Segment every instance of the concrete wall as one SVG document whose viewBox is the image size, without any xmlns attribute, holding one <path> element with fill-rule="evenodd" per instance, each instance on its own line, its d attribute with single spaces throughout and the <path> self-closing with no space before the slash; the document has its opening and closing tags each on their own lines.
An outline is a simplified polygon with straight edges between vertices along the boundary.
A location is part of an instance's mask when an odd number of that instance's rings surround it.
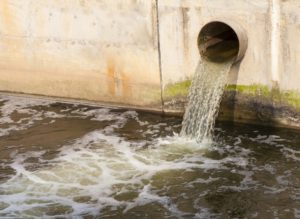
<svg viewBox="0 0 300 219">
<path fill-rule="evenodd" d="M 165 35 L 161 37 L 162 57 L 163 83 L 165 87 L 183 80 L 189 80 L 192 76 L 200 59 L 197 44 L 197 40 L 199 32 L 204 25 L 212 21 L 217 20 L 227 23 L 233 21 L 241 25 L 245 30 L 249 40 L 248 45 L 248 49 L 243 60 L 240 64 L 238 73 L 233 70 L 228 80 L 228 84 L 241 84 L 246 85 L 257 84 L 272 85 L 271 58 L 270 54 L 271 38 L 270 6 L 269 1 L 263 0 L 231 0 L 230 3 L 226 0 L 213 1 L 209 0 L 193 1 L 174 1 L 162 0 L 160 4 L 160 27 Z M 166 99 L 170 98 L 168 95 L 164 95 Z M 172 22 L 172 26 L 167 24 Z"/>
<path fill-rule="evenodd" d="M 182 0 L 35 0 L 0 0 L 0 91 L 6 91 L 86 100 L 161 111 L 168 113 L 183 113 L 190 82 L 200 58 L 197 43 L 198 34 L 203 26 L 210 21 L 217 20 L 224 22 L 236 22 L 244 28 L 248 37 L 248 49 L 242 61 L 233 66 L 228 82 L 220 115 L 220 119 L 239 121 L 281 124 L 300 127 L 299 115 L 300 109 L 300 45 L 297 40 L 300 33 L 300 16 L 299 12 L 300 2 L 296 0 L 229 0 Z M 264 122 L 263 117 L 267 118 Z"/>
<path fill-rule="evenodd" d="M 158 51 L 156 2 L 149 0 L 118 0 L 110 1 L 101 0 L 0 0 L 0 90 L 33 94 L 89 100 L 147 107 L 153 107 L 152 103 L 156 103 L 155 108 L 162 108 L 156 101 L 161 100 L 160 87 L 160 77 Z"/>
<path fill-rule="evenodd" d="M 248 47 L 244 59 L 234 65 L 228 78 L 228 83 L 222 104 L 219 119 L 251 123 L 257 123 L 269 125 L 300 127 L 300 61 L 300 45 L 297 40 L 300 33 L 300 17 L 299 10 L 300 2 L 296 0 L 230 0 L 218 0 L 214 1 L 208 0 L 192 1 L 194 0 L 177 1 L 159 0 L 159 8 L 160 40 L 162 59 L 162 74 L 164 110 L 170 113 L 181 113 L 186 103 L 186 97 L 192 76 L 200 59 L 197 43 L 199 32 L 204 25 L 212 21 L 221 21 L 229 24 L 234 22 L 240 25 L 245 31 L 248 38 Z"/>
</svg>

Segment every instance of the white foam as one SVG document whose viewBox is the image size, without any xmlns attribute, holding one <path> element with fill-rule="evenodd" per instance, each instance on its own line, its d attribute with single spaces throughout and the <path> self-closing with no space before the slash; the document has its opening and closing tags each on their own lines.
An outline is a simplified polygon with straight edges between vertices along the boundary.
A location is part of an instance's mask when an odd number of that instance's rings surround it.
<svg viewBox="0 0 300 219">
<path fill-rule="evenodd" d="M 18 131 L 27 129 L 34 125 L 36 121 L 39 121 L 45 118 L 53 119 L 49 122 L 51 123 L 55 122 L 55 119 L 64 118 L 89 118 L 92 120 L 101 122 L 104 121 L 115 121 L 112 125 L 107 127 L 105 131 L 110 134 L 114 129 L 123 127 L 129 119 L 135 119 L 141 126 L 147 125 L 147 122 L 143 122 L 139 120 L 137 112 L 133 111 L 128 111 L 121 113 L 113 112 L 109 109 L 104 108 L 96 109 L 90 109 L 87 107 L 80 107 L 76 110 L 66 109 L 61 110 L 60 113 L 52 111 L 46 107 L 56 102 L 47 100 L 25 98 L 21 97 L 8 96 L 0 96 L 0 97 L 3 102 L 3 106 L 0 107 L 1 116 L 0 120 L 0 124 L 4 124 L 6 125 L 0 128 L 0 136 L 4 136 L 8 135 L 14 131 Z M 15 112 L 26 115 L 15 122 L 12 118 L 12 114 Z M 75 105 L 70 105 L 69 108 L 75 107 Z M 46 108 L 40 109 L 41 106 L 45 106 Z M 39 106 L 38 110 L 33 108 Z"/>
<path fill-rule="evenodd" d="M 274 135 L 268 135 L 270 136 L 262 135 L 258 135 L 257 137 L 253 138 L 249 138 L 250 140 L 255 142 L 264 143 L 270 145 L 275 145 L 275 146 L 279 144 L 281 142 L 287 142 L 287 140 L 285 139 L 280 138 L 280 136 Z"/>
<path fill-rule="evenodd" d="M 300 162 L 300 150 L 296 150 L 291 148 L 285 147 L 283 146 L 280 150 L 286 158 L 299 162 Z"/>
<path fill-rule="evenodd" d="M 6 182 L 0 185 L 1 190 L 9 191 L 9 193 L 0 195 L 0 199 L 5 201 L 9 206 L 0 213 L 24 212 L 29 209 L 48 206 L 50 202 L 58 203 L 72 207 L 73 211 L 70 216 L 82 215 L 87 211 L 84 209 L 93 209 L 98 212 L 107 206 L 124 206 L 128 210 L 136 206 L 142 205 L 149 202 L 157 202 L 167 207 L 172 212 L 177 215 L 181 214 L 177 208 L 167 198 L 158 196 L 149 190 L 149 185 L 144 185 L 143 181 L 148 180 L 156 174 L 162 171 L 169 171 L 178 169 L 187 170 L 191 168 L 211 168 L 208 163 L 202 164 L 193 161 L 193 152 L 199 151 L 196 146 L 179 138 L 179 147 L 175 143 L 175 138 L 160 139 L 158 144 L 144 150 L 133 148 L 131 143 L 115 135 L 109 135 L 104 131 L 94 131 L 89 133 L 72 144 L 62 147 L 59 155 L 51 161 L 50 165 L 45 166 L 33 171 L 27 170 L 25 160 L 30 157 L 41 157 L 44 152 L 22 154 L 15 157 L 14 162 L 9 166 L 16 171 L 16 175 Z M 113 195 L 118 191 L 122 193 L 128 192 L 136 190 L 136 186 L 145 188 L 139 194 L 137 199 L 126 202 L 116 200 Z M 81 196 L 89 196 L 97 205 L 96 209 L 94 203 L 88 204 L 89 203 L 82 204 L 76 203 L 73 199 Z M 165 159 L 168 155 L 173 155 L 177 158 L 170 160 Z M 37 200 L 30 205 L 24 202 L 31 199 Z M 122 117 L 121 121 L 115 121 L 116 124 L 124 122 Z M 135 190 L 126 187 L 131 184 Z M 125 115 L 133 116 L 133 113 L 125 113 Z M 18 216 L 23 216 L 22 213 Z"/>
<path fill-rule="evenodd" d="M 27 109 L 29 108 L 37 106 L 47 106 L 54 102 L 51 101 L 41 100 L 18 97 L 10 96 L 9 97 L 0 95 L 2 96 L 0 96 L 3 102 L 3 106 L 0 107 L 1 116 L 0 120 L 0 124 L 4 124 L 9 127 L 1 128 L 0 129 L 0 136 L 3 136 L 8 135 L 13 131 L 23 130 L 26 129 L 34 124 L 34 121 L 41 120 L 42 118 L 43 112 L 41 111 L 36 110 L 32 109 Z M 11 117 L 11 115 L 15 112 L 22 114 L 26 114 L 26 117 L 21 119 L 20 120 L 15 122 Z"/>
<path fill-rule="evenodd" d="M 40 104 L 32 102 L 28 105 L 25 100 L 21 105 L 14 103 L 19 113 L 29 114 L 29 116 L 11 124 L 7 134 L 12 130 L 32 125 L 35 121 L 46 118 L 54 120 L 61 118 L 82 118 L 101 122 L 108 121 L 104 129 L 92 131 L 68 144 L 61 147 L 59 153 L 51 160 L 43 160 L 46 151 L 20 153 L 11 153 L 12 163 L 0 164 L 6 168 L 9 167 L 15 170 L 15 174 L 5 182 L 0 183 L 0 209 L 0 215 L 5 215 L 13 217 L 49 217 L 45 212 L 46 208 L 55 204 L 71 209 L 71 212 L 60 216 L 67 217 L 79 217 L 86 214 L 97 216 L 106 208 L 117 210 L 121 209 L 125 214 L 137 207 L 152 203 L 156 203 L 168 210 L 171 215 L 178 218 L 185 217 L 201 218 L 210 217 L 218 218 L 220 214 L 214 214 L 210 210 L 197 205 L 197 202 L 209 193 L 209 189 L 205 189 L 198 194 L 198 199 L 191 201 L 191 205 L 198 210 L 198 214 L 192 215 L 181 210 L 171 196 L 161 195 L 154 185 L 153 181 L 163 184 L 166 176 L 170 173 L 189 174 L 200 171 L 205 177 L 198 177 L 194 180 L 181 184 L 182 188 L 193 189 L 199 186 L 207 187 L 210 183 L 217 184 L 224 179 L 217 174 L 222 172 L 243 177 L 236 184 L 225 186 L 218 186 L 219 190 L 231 190 L 240 192 L 244 190 L 255 189 L 260 186 L 268 194 L 277 194 L 283 191 L 287 191 L 289 184 L 289 174 L 282 174 L 275 178 L 278 185 L 266 187 L 256 180 L 255 171 L 265 171 L 272 174 L 279 174 L 274 163 L 256 167 L 252 156 L 253 150 L 242 148 L 243 136 L 235 137 L 233 145 L 220 145 L 208 140 L 199 144 L 194 140 L 182 137 L 175 133 L 168 137 L 153 138 L 153 135 L 159 135 L 161 130 L 168 128 L 166 123 L 153 124 L 149 122 L 140 120 L 138 115 L 135 111 L 117 112 L 107 109 L 91 109 L 87 107 L 77 107 L 75 111 L 71 105 L 69 110 L 65 109 L 58 112 L 47 108 L 48 103 L 44 103 L 46 107 L 37 111 L 31 107 Z M 259 135 L 255 138 L 251 138 L 253 142 L 268 144 L 281 151 L 286 157 L 296 162 L 299 157 L 299 150 L 281 145 L 285 141 L 276 135 Z M 143 126 L 142 130 L 148 129 L 151 138 L 145 140 L 131 141 L 118 135 L 120 129 L 126 125 L 129 120 L 134 120 Z M 32 167 L 27 158 L 34 158 L 39 159 L 38 166 Z M 117 197 L 132 193 L 137 195 L 124 200 Z M 298 201 L 300 192 L 295 190 L 291 199 Z M 167 183 L 176 184 L 178 178 L 168 178 Z M 217 160 L 205 154 L 216 153 L 220 155 Z M 7 107 L 6 113 L 8 117 L 14 112 Z M 169 185 L 162 185 L 164 189 L 172 189 Z M 174 194 L 182 197 L 187 194 Z M 12 150 L 16 149 L 11 145 Z M 80 202 L 80 197 L 84 200 Z M 7 104 L 11 106 L 8 100 Z"/>
</svg>

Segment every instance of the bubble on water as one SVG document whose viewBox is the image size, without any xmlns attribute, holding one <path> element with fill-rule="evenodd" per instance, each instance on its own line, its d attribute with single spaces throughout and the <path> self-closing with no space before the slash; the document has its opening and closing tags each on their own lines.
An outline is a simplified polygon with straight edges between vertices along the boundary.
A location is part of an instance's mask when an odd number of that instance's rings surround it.
<svg viewBox="0 0 300 219">
<path fill-rule="evenodd" d="M 218 214 L 211 211 L 211 210 L 206 208 L 202 208 L 200 212 L 195 215 L 195 219 L 213 218 L 220 218 L 223 216 L 220 214 Z"/>
<path fill-rule="evenodd" d="M 289 159 L 300 162 L 300 148 L 299 150 L 290 148 L 288 147 L 283 146 L 280 150 L 284 155 L 287 159 Z"/>
<path fill-rule="evenodd" d="M 290 186 L 295 169 L 284 173 L 276 162 L 267 159 L 261 164 L 257 163 L 261 152 L 255 149 L 256 145 L 266 145 L 279 152 L 290 162 L 298 162 L 299 154 L 298 148 L 284 145 L 287 141 L 276 135 L 258 135 L 250 139 L 251 144 L 248 148 L 243 146 L 250 138 L 240 135 L 232 138 L 232 144 L 208 141 L 199 144 L 195 141 L 181 137 L 176 133 L 166 137 L 162 137 L 161 131 L 166 129 L 172 131 L 165 122 L 142 121 L 138 113 L 134 111 L 118 111 L 111 109 L 95 109 L 90 107 L 69 105 L 59 111 L 50 107 L 46 103 L 44 108 L 35 109 L 33 103 L 27 107 L 18 106 L 18 112 L 30 115 L 25 118 L 20 118 L 20 123 L 10 125 L 10 127 L 21 128 L 23 123 L 32 124 L 40 119 L 47 118 L 51 121 L 62 118 L 79 118 L 101 122 L 106 122 L 104 128 L 92 131 L 60 147 L 54 157 L 47 159 L 43 159 L 49 151 L 41 149 L 36 152 L 28 152 L 21 154 L 15 146 L 6 147 L 15 152 L 10 154 L 9 162 L 1 163 L 4 168 L 10 167 L 14 170 L 10 178 L 1 181 L 0 188 L 0 216 L 37 218 L 44 217 L 80 217 L 89 215 L 97 217 L 106 211 L 126 215 L 133 211 L 139 211 L 144 206 L 160 206 L 176 218 L 222 218 L 221 214 L 215 213 L 203 200 L 216 189 L 216 193 L 230 191 L 236 194 L 261 191 L 266 195 L 273 196 L 288 192 L 290 200 L 299 201 L 300 194 L 296 187 Z M 149 137 L 136 140 L 124 137 L 121 129 L 132 131 L 128 123 L 139 124 L 143 133 L 149 133 Z M 191 213 L 179 204 L 187 199 L 190 207 L 196 212 Z M 269 174 L 271 179 L 261 179 L 258 174 Z"/>
<path fill-rule="evenodd" d="M 65 206 L 70 206 L 73 210 L 68 215 L 81 215 L 86 211 L 79 209 L 94 209 L 97 204 L 96 212 L 108 206 L 124 206 L 128 210 L 135 206 L 142 205 L 148 202 L 158 202 L 172 210 L 175 215 L 179 213 L 169 200 L 163 197 L 153 194 L 149 191 L 149 185 L 143 183 L 160 171 L 180 169 L 198 168 L 210 165 L 204 164 L 194 163 L 193 156 L 194 152 L 199 150 L 196 145 L 190 144 L 179 138 L 176 146 L 176 137 L 157 140 L 156 144 L 143 150 L 132 147 L 132 143 L 121 138 L 115 135 L 108 135 L 101 131 L 94 131 L 77 140 L 71 145 L 67 145 L 61 148 L 59 155 L 51 161 L 50 165 L 42 166 L 34 171 L 26 170 L 26 159 L 30 157 L 36 157 L 42 160 L 43 151 L 36 153 L 30 152 L 16 156 L 13 163 L 10 166 L 16 171 L 16 175 L 11 178 L 7 182 L 0 185 L 1 190 L 10 191 L 9 193 L 1 194 L 0 199 L 10 206 L 1 213 L 22 212 L 38 207 L 46 207 L 53 203 L 59 203 Z M 139 188 L 142 188 L 139 193 L 138 197 L 133 200 L 127 201 L 119 201 L 114 198 L 114 194 L 118 192 L 132 192 Z M 80 204 L 75 201 L 76 197 L 84 197 L 90 197 L 91 203 Z M 30 205 L 25 203 L 26 200 L 33 200 Z M 169 156 L 174 156 L 171 161 L 166 158 Z M 131 188 L 127 188 L 128 185 L 138 185 Z"/>
<path fill-rule="evenodd" d="M 280 136 L 274 135 L 268 135 L 270 136 L 262 135 L 258 135 L 257 137 L 253 138 L 248 138 L 251 140 L 255 142 L 264 143 L 270 145 L 275 145 L 275 146 L 279 144 L 279 142 L 287 142 L 287 140 L 286 139 L 282 139 Z"/>
<path fill-rule="evenodd" d="M 300 218 L 300 208 L 298 209 L 294 209 L 294 214 L 295 218 Z"/>
<path fill-rule="evenodd" d="M 63 109 L 59 112 L 55 112 L 49 107 L 57 102 L 49 100 L 31 99 L 22 97 L 12 96 L 0 96 L 3 105 L 0 108 L 1 116 L 0 120 L 0 124 L 4 125 L 0 129 L 0 136 L 4 136 L 8 135 L 14 131 L 24 130 L 33 126 L 36 121 L 40 121 L 46 118 L 53 119 L 48 123 L 54 123 L 55 119 L 68 118 L 80 118 L 84 119 L 89 118 L 94 121 L 100 121 L 98 122 L 109 121 L 115 121 L 113 125 L 108 126 L 105 130 L 106 133 L 110 133 L 114 131 L 114 129 L 121 128 L 125 125 L 128 119 L 133 119 L 137 121 L 140 125 L 147 125 L 147 122 L 143 122 L 139 120 L 137 112 L 133 111 L 118 112 L 114 112 L 110 109 L 104 108 L 100 108 L 94 109 L 90 107 L 76 106 L 76 104 L 72 104 L 66 105 L 68 109 Z M 17 113 L 21 115 L 17 119 L 13 118 L 13 113 Z M 72 108 L 78 108 L 73 110 Z"/>
<path fill-rule="evenodd" d="M 26 129 L 33 125 L 35 121 L 42 119 L 43 112 L 38 110 L 32 109 L 32 107 L 39 106 L 48 106 L 55 102 L 37 99 L 32 99 L 14 96 L 0 96 L 0 97 L 3 105 L 0 108 L 1 117 L 0 120 L 0 124 L 5 125 L 5 126 L 0 128 L 0 136 L 8 135 L 13 131 L 17 131 Z M 20 118 L 16 122 L 12 116 L 14 112 L 21 114 L 26 114 L 26 117 Z"/>
<path fill-rule="evenodd" d="M 272 174 L 275 174 L 276 170 L 272 165 L 268 164 L 267 164 L 265 165 L 264 166 L 264 170 L 265 170 Z"/>
</svg>

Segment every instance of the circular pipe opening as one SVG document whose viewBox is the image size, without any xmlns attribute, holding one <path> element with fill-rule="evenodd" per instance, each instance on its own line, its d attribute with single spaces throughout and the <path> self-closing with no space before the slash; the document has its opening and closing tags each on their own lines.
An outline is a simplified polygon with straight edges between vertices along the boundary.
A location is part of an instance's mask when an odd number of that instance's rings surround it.
<svg viewBox="0 0 300 219">
<path fill-rule="evenodd" d="M 199 34 L 198 41 L 198 45 L 201 57 L 205 59 L 212 62 L 226 62 L 231 61 L 236 62 L 243 58 L 244 55 L 247 48 L 247 38 L 245 33 L 241 27 L 236 24 L 227 24 L 219 21 L 215 21 L 207 24 L 202 28 Z"/>
</svg>

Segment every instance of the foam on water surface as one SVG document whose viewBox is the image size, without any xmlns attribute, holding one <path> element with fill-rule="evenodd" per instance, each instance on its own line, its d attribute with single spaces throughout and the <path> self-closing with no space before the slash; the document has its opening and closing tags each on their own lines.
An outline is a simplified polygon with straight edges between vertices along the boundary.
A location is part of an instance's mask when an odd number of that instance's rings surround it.
<svg viewBox="0 0 300 219">
<path fill-rule="evenodd" d="M 218 127 L 216 131 L 219 138 L 215 143 L 201 143 L 179 135 L 181 121 L 175 118 L 164 118 L 148 114 L 140 114 L 134 111 L 123 111 L 117 110 L 30 100 L 5 97 L 1 107 L 5 107 L 4 114 L 7 119 L 2 125 L 17 127 L 0 137 L 1 162 L 0 171 L 0 217 L 7 217 L 78 217 L 93 216 L 107 218 L 208 218 L 240 217 L 266 218 L 275 214 L 273 209 L 280 201 L 276 201 L 273 196 L 284 197 L 287 204 L 277 209 L 276 214 L 280 216 L 293 215 L 297 213 L 299 197 L 299 182 L 297 177 L 300 173 L 297 167 L 300 149 L 297 145 L 300 141 L 293 137 L 291 141 L 281 137 L 279 133 L 271 133 L 253 130 L 245 126 L 245 133 L 241 127 L 233 131 Z M 71 136 L 67 141 L 63 140 L 60 133 L 64 136 Z M 268 203 L 261 206 L 254 205 L 257 202 Z M 25 123 L 27 128 L 18 129 Z M 269 152 L 268 157 L 265 150 Z"/>
</svg>

